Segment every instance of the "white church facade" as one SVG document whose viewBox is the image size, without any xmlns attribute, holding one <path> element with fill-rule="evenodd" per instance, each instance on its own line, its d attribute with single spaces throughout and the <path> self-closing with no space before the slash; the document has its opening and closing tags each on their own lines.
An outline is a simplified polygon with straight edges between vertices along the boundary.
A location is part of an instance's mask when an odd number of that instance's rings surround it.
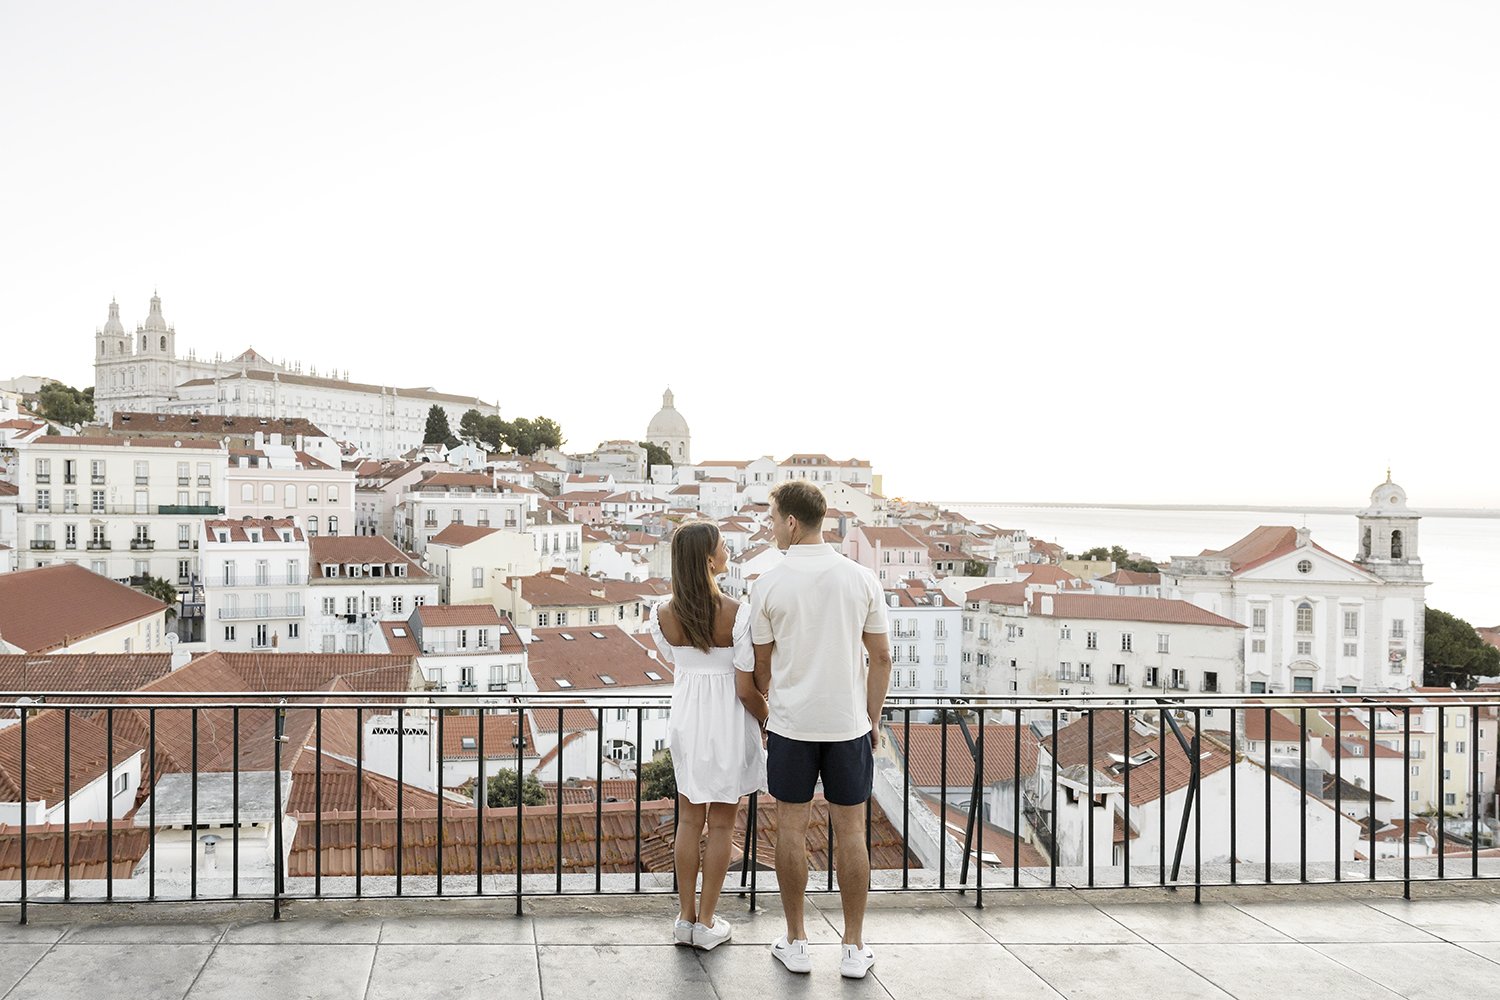
<svg viewBox="0 0 1500 1000">
<path fill-rule="evenodd" d="M 1371 495 L 1370 505 L 1358 514 L 1358 553 L 1351 561 L 1318 546 L 1305 528 L 1262 526 L 1225 549 L 1174 559 L 1162 575 L 1163 596 L 1184 600 L 1245 625 L 1245 689 L 1248 693 L 1405 691 L 1422 683 L 1426 588 L 1418 541 L 1418 515 L 1408 507 L 1406 492 L 1388 478 Z"/>
<path fill-rule="evenodd" d="M 679 467 L 691 465 L 691 436 L 689 426 L 685 418 L 675 407 L 673 392 L 668 388 L 663 394 L 663 406 L 649 422 L 647 432 L 648 441 L 663 448 L 669 453 L 674 465 Z"/>
<path fill-rule="evenodd" d="M 334 440 L 351 444 L 369 458 L 395 458 L 422 444 L 429 407 L 442 405 L 454 430 L 466 410 L 475 409 L 486 415 L 498 415 L 498 408 L 477 398 L 442 393 L 426 387 L 403 388 L 351 382 L 347 371 L 318 374 L 316 368 L 304 373 L 300 364 L 276 363 L 250 348 L 234 358 L 199 359 L 194 353 L 178 356 L 174 328 L 163 318 L 160 296 L 152 295 L 148 317 L 130 334 L 120 319 L 118 303 L 111 302 L 107 323 L 96 331 L 94 352 L 96 420 L 108 427 L 116 412 L 191 413 L 275 418 L 291 416 L 308 418 Z"/>
</svg>

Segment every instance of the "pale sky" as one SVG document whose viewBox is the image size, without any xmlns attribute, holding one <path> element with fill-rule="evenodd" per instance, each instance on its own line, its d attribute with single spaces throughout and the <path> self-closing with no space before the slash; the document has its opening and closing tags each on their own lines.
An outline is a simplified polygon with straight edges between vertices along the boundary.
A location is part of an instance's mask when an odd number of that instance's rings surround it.
<svg viewBox="0 0 1500 1000">
<path fill-rule="evenodd" d="M 1500 506 L 1491 448 L 1500 256 L 1500 4 L 1449 0 L 848 2 L 198 3 L 6 3 L 0 9 L 0 378 L 35 373 L 90 385 L 92 336 L 114 296 L 132 329 L 158 288 L 182 351 L 237 353 L 248 345 L 366 381 L 434 387 L 498 400 L 505 415 L 552 415 L 576 447 L 642 434 L 668 383 L 693 428 L 695 458 L 816 451 L 873 460 L 891 495 L 950 499 L 1361 504 L 1390 461 L 1416 506 Z"/>
</svg>

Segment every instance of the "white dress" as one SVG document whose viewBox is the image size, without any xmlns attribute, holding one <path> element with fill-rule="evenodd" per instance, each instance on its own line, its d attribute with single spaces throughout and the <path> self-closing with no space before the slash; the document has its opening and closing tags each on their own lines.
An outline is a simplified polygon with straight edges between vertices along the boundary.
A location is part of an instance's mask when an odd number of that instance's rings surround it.
<svg viewBox="0 0 1500 1000">
<path fill-rule="evenodd" d="M 705 652 L 691 646 L 672 646 L 662 633 L 656 607 L 651 610 L 649 630 L 662 656 L 673 665 L 675 677 L 668 728 L 668 744 L 671 751 L 678 792 L 693 803 L 736 802 L 743 796 L 766 788 L 766 765 L 759 724 L 739 700 L 736 690 L 736 672 L 752 672 L 754 667 L 748 602 L 740 605 L 732 628 L 733 647 L 717 647 Z"/>
</svg>

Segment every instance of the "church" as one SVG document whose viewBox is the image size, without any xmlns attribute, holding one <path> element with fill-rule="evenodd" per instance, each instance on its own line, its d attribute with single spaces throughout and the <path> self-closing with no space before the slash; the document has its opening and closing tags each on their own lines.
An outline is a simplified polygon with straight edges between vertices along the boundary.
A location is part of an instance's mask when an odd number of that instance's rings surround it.
<svg viewBox="0 0 1500 1000">
<path fill-rule="evenodd" d="M 691 465 L 691 438 L 689 426 L 685 418 L 675 407 L 673 392 L 668 388 L 663 394 L 663 406 L 650 421 L 647 430 L 647 440 L 665 449 L 676 466 Z"/>
<path fill-rule="evenodd" d="M 429 408 L 436 403 L 447 411 L 450 427 L 457 428 L 463 413 L 474 408 L 486 415 L 498 415 L 498 407 L 477 398 L 438 392 L 429 387 L 405 388 L 350 382 L 347 370 L 319 375 L 314 368 L 304 373 L 301 364 L 276 363 L 251 348 L 232 358 L 199 359 L 191 350 L 185 357 L 177 353 L 174 328 L 164 319 L 160 296 L 153 294 L 146 319 L 129 334 L 120 318 L 119 303 L 111 301 L 106 325 L 95 330 L 95 419 L 108 427 L 117 412 L 150 412 L 278 418 L 297 417 L 308 419 L 334 440 L 351 444 L 368 458 L 393 458 L 422 445 Z"/>
<path fill-rule="evenodd" d="M 1182 599 L 1245 625 L 1243 690 L 1249 693 L 1406 691 L 1421 684 L 1425 617 L 1425 587 L 1418 535 L 1419 515 L 1408 506 L 1407 493 L 1388 476 L 1372 493 L 1368 507 L 1358 513 L 1358 552 L 1348 560 L 1315 544 L 1306 528 L 1261 526 L 1223 550 L 1208 550 L 1195 557 L 1174 557 L 1162 576 L 1163 596 Z"/>
</svg>

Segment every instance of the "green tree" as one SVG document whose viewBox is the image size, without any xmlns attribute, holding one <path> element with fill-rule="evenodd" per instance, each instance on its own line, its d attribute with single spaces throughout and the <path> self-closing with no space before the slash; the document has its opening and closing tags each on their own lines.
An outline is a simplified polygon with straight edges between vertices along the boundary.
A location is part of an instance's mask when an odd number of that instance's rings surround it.
<svg viewBox="0 0 1500 1000">
<path fill-rule="evenodd" d="M 1148 560 L 1132 559 L 1124 546 L 1115 545 L 1109 547 L 1097 546 L 1083 553 L 1079 558 L 1090 561 L 1113 561 L 1117 568 L 1142 573 L 1160 573 L 1160 566 Z"/>
<path fill-rule="evenodd" d="M 486 804 L 490 807 L 514 807 L 516 803 L 517 775 L 514 769 L 501 769 L 488 779 Z M 521 787 L 521 794 L 525 805 L 541 805 L 545 800 L 545 796 L 539 780 L 534 772 L 527 775 Z"/>
<path fill-rule="evenodd" d="M 984 577 L 988 575 L 989 565 L 981 560 L 967 559 L 965 563 L 964 575 L 972 577 Z"/>
<path fill-rule="evenodd" d="M 430 408 L 428 413 L 424 436 L 424 444 L 440 443 L 450 448 L 457 446 L 461 442 L 451 431 L 446 410 L 438 404 L 433 404 Z"/>
<path fill-rule="evenodd" d="M 664 447 L 648 441 L 642 441 L 638 444 L 647 452 L 647 467 L 661 465 L 674 465 L 670 452 Z"/>
<path fill-rule="evenodd" d="M 492 450 L 499 447 L 502 439 L 496 433 L 491 420 L 476 409 L 471 408 L 461 416 L 459 428 L 459 435 L 462 440 Z"/>
<path fill-rule="evenodd" d="M 46 384 L 34 395 L 27 399 L 27 406 L 42 419 L 74 427 L 78 426 L 94 419 L 93 387 L 80 390 L 55 381 Z"/>
<path fill-rule="evenodd" d="M 1428 685 L 1456 685 L 1460 688 L 1472 688 L 1479 677 L 1500 675 L 1500 650 L 1484 641 L 1468 622 L 1444 611 L 1430 607 L 1425 610 L 1424 683 Z"/>
<path fill-rule="evenodd" d="M 179 598 L 176 586 L 166 579 L 148 575 L 141 583 L 138 589 L 147 595 L 156 599 L 168 605 L 166 616 L 169 621 L 177 616 L 176 606 Z"/>
<path fill-rule="evenodd" d="M 655 754 L 652 759 L 641 766 L 641 795 L 644 800 L 651 800 L 677 797 L 674 769 L 670 749 L 663 749 Z"/>
</svg>

